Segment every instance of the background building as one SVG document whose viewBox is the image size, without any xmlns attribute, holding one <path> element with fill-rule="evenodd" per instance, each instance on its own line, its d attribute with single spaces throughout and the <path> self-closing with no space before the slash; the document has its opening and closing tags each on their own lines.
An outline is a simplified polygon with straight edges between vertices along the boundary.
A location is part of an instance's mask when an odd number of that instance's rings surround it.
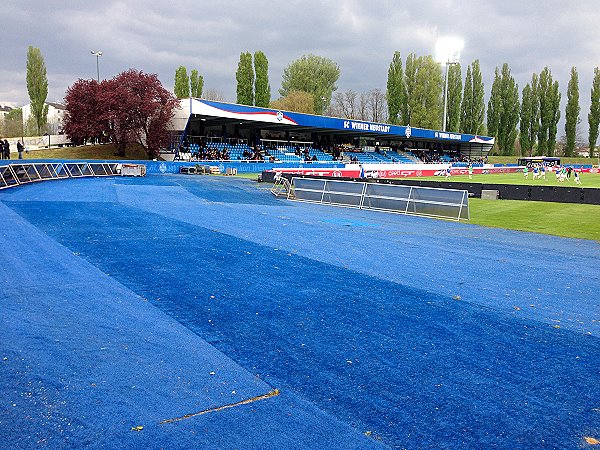
<svg viewBox="0 0 600 450">
<path fill-rule="evenodd" d="M 0 121 L 4 120 L 4 118 L 13 108 L 9 106 L 1 105 L 0 106 Z"/>
<path fill-rule="evenodd" d="M 62 133 L 63 127 L 63 121 L 66 108 L 64 104 L 51 102 L 45 102 L 48 106 L 47 126 L 45 132 L 52 134 L 58 134 Z M 31 116 L 31 104 L 27 104 L 22 107 L 23 123 L 24 129 L 26 129 Z"/>
</svg>

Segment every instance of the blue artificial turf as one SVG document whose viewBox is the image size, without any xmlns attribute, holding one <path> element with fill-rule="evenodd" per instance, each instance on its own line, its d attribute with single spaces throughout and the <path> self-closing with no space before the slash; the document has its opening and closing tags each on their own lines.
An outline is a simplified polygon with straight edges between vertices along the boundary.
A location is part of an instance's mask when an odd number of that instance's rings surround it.
<svg viewBox="0 0 600 450">
<path fill-rule="evenodd" d="M 171 349 L 182 333 L 190 340 L 197 336 L 246 370 L 232 368 L 227 382 L 241 376 L 250 389 L 245 373 L 259 376 L 260 382 L 288 393 L 276 402 L 308 405 L 304 419 L 319 422 L 334 435 L 312 435 L 297 425 L 291 433 L 301 447 L 361 446 L 360 433 L 372 435 L 363 445 L 381 442 L 395 448 L 578 448 L 585 437 L 600 434 L 599 394 L 598 279 L 591 276 L 600 251 L 595 243 L 494 230 L 427 219 L 294 203 L 277 199 L 248 181 L 200 177 L 172 176 L 119 180 L 71 180 L 81 191 L 33 186 L 13 191 L 0 200 L 52 240 L 69 250 L 61 256 L 94 268 L 146 300 L 145 309 L 153 305 L 152 318 L 162 324 L 180 324 L 186 327 L 170 336 L 172 325 L 166 327 Z M 122 329 L 141 339 L 143 326 L 131 320 L 131 311 L 116 320 L 108 299 L 93 299 L 90 312 L 78 307 L 72 311 L 101 329 L 106 321 L 120 320 Z M 243 408 L 232 413 L 192 419 L 183 427 L 209 427 L 211 437 L 248 418 Z M 284 419 L 269 412 L 266 400 L 259 421 L 285 433 Z M 236 429 L 234 437 L 223 437 L 222 448 L 244 444 L 243 433 Z M 264 448 L 288 448 L 289 441 L 263 440 Z M 342 423 L 354 428 L 356 436 L 343 443 Z M 139 353 L 145 358 L 157 342 L 145 342 Z M 115 435 L 129 445 L 138 433 Z M 61 364 L 49 357 L 42 363 L 58 371 Z M 45 271 L 59 274 L 59 281 L 66 269 L 51 267 Z M 56 396 L 72 394 L 58 383 Z M 207 443 L 201 436 L 181 442 Z M 121 415 L 134 406 L 129 404 L 116 409 Z M 78 296 L 69 290 L 60 301 Z M 18 327 L 11 333 L 26 334 L 26 327 Z M 577 263 L 578 273 L 564 269 Z M 73 324 L 62 328 L 62 334 L 72 331 Z M 153 438 L 166 439 L 159 429 Z M 93 191 L 106 193 L 95 198 Z"/>
</svg>

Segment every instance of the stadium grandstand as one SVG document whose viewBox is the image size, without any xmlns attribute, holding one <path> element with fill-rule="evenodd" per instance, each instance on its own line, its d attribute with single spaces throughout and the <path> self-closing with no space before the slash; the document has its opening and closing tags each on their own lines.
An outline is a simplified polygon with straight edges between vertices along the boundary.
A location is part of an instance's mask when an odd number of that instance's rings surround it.
<svg viewBox="0 0 600 450">
<path fill-rule="evenodd" d="M 180 106 L 172 122 L 170 148 L 162 155 L 167 159 L 198 161 L 203 160 L 245 160 L 288 163 L 309 162 L 330 163 L 334 161 L 348 163 L 379 164 L 445 163 L 463 161 L 483 161 L 493 146 L 494 139 L 489 137 L 404 126 L 306 114 L 198 99 L 180 99 Z"/>
</svg>

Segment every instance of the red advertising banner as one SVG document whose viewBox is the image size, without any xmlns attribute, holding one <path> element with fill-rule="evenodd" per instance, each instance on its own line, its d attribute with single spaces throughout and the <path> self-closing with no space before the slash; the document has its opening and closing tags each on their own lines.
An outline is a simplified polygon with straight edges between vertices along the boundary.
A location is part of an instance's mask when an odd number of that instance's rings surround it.
<svg viewBox="0 0 600 450">
<path fill-rule="evenodd" d="M 363 176 L 369 178 L 403 178 L 445 176 L 446 172 L 446 166 L 438 164 L 433 165 L 419 164 L 387 165 L 379 164 L 377 165 L 364 165 L 362 168 Z M 361 166 L 355 164 L 342 168 L 278 168 L 273 170 L 279 173 L 319 176 L 338 177 L 350 177 L 357 178 L 361 176 Z M 500 167 L 474 168 L 473 172 L 476 174 L 489 173 L 513 173 L 519 171 L 520 167 Z M 467 175 L 469 170 L 465 167 L 451 168 L 451 175 Z"/>
<path fill-rule="evenodd" d="M 273 169 L 275 172 L 293 174 L 318 176 L 359 178 L 361 175 L 367 178 L 407 178 L 441 176 L 446 176 L 447 165 L 436 164 L 366 164 L 362 166 L 355 164 L 350 164 L 343 168 L 323 168 L 319 167 L 311 168 L 281 168 Z M 490 166 L 478 167 L 473 168 L 473 174 L 513 173 L 521 172 L 523 168 L 518 166 L 502 167 Z M 468 167 L 453 167 L 451 170 L 451 175 L 468 175 Z M 592 173 L 600 173 L 599 168 L 591 168 L 577 168 L 576 171 Z"/>
</svg>

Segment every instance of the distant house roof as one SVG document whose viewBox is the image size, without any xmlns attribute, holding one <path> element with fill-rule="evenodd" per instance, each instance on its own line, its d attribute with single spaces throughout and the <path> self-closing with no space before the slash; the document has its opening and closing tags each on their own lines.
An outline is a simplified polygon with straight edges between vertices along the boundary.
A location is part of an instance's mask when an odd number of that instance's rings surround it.
<svg viewBox="0 0 600 450">
<path fill-rule="evenodd" d="M 0 112 L 10 112 L 13 108 L 9 106 L 4 106 L 0 105 Z"/>
<path fill-rule="evenodd" d="M 65 110 L 66 108 L 67 107 L 63 104 L 54 102 L 45 102 L 49 105 L 55 108 L 56 109 L 60 109 Z"/>
</svg>

